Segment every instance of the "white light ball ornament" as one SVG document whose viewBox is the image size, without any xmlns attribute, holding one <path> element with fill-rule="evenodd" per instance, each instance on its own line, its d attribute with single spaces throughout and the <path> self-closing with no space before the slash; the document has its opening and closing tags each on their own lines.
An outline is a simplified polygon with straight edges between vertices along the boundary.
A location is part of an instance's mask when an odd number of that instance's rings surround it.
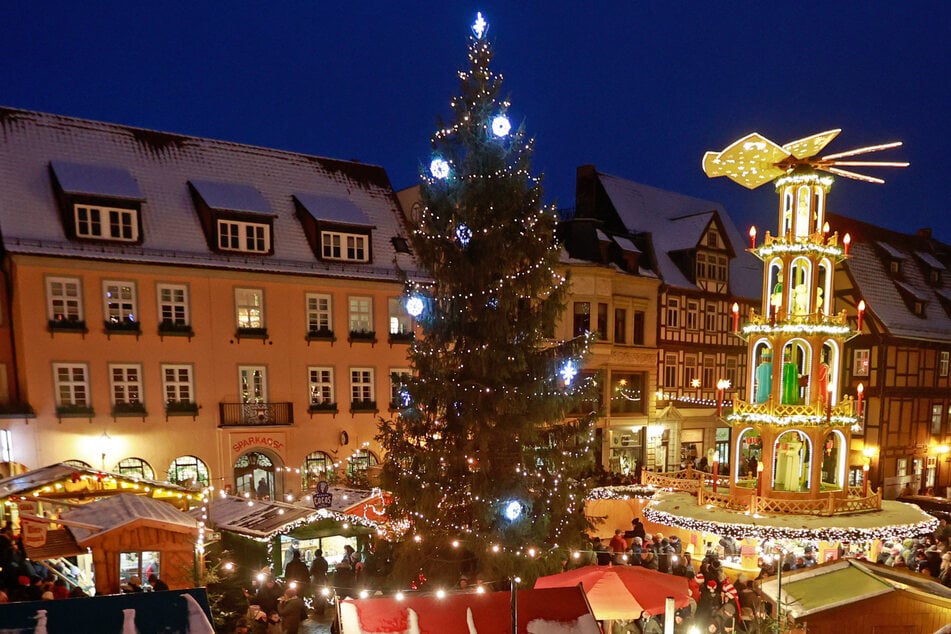
<svg viewBox="0 0 951 634">
<path fill-rule="evenodd" d="M 450 168 L 448 162 L 440 158 L 432 159 L 430 166 L 430 171 L 433 177 L 440 180 L 444 180 L 449 176 Z"/>
<path fill-rule="evenodd" d="M 506 506 L 504 512 L 504 517 L 510 521 L 516 521 L 521 516 L 523 509 L 522 505 L 517 501 L 510 501 Z"/>
<path fill-rule="evenodd" d="M 463 248 L 467 247 L 473 235 L 472 231 L 465 224 L 461 224 L 455 229 L 455 234 L 456 238 L 460 244 Z"/>
<path fill-rule="evenodd" d="M 421 297 L 417 295 L 412 295 L 406 300 L 405 305 L 406 311 L 411 317 L 416 318 L 420 316 L 424 309 L 424 303 Z"/>
<path fill-rule="evenodd" d="M 504 115 L 497 115 L 492 121 L 491 125 L 493 134 L 497 137 L 502 138 L 506 137 L 509 133 L 511 129 L 511 124 L 508 118 Z"/>
</svg>

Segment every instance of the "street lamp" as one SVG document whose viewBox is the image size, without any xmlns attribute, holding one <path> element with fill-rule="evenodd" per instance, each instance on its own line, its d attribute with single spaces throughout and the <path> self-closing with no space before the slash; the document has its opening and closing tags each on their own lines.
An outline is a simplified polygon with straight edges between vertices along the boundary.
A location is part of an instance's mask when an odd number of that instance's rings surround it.
<svg viewBox="0 0 951 634">
<path fill-rule="evenodd" d="M 104 429 L 104 431 L 97 441 L 101 456 L 101 468 L 104 472 L 106 469 L 106 457 L 108 453 L 111 453 L 114 443 L 114 439 Z"/>
</svg>

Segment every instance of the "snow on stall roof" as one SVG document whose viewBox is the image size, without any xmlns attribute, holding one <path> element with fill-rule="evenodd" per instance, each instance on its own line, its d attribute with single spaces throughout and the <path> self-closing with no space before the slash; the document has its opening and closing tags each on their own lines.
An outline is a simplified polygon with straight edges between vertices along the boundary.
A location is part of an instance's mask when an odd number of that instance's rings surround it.
<svg viewBox="0 0 951 634">
<path fill-rule="evenodd" d="M 198 525 L 196 519 L 181 511 L 171 504 L 145 496 L 123 493 L 89 503 L 64 513 L 62 518 L 78 543 L 82 544 L 92 538 L 133 523 L 143 521 L 153 524 L 160 524 L 163 528 L 176 532 L 197 532 Z M 98 526 L 98 530 L 68 524 L 69 521 Z"/>
<path fill-rule="evenodd" d="M 165 490 L 183 493 L 195 493 L 190 489 L 166 482 L 128 476 L 122 474 L 64 463 L 56 463 L 5 478 L 0 481 L 0 500 L 16 495 L 25 495 L 42 488 L 67 480 L 72 480 L 74 476 L 91 476 L 95 478 L 103 476 L 122 482 L 138 483 L 156 489 L 160 488 Z M 80 487 L 76 482 L 77 493 L 82 492 L 84 497 L 89 497 L 97 493 Z M 114 491 L 110 489 L 101 489 L 103 495 L 109 495 Z M 65 491 L 69 492 L 71 486 L 67 486 Z"/>
<path fill-rule="evenodd" d="M 72 194 L 96 195 L 142 201 L 144 197 L 136 181 L 127 170 L 120 167 L 82 164 L 65 161 L 53 160 L 50 164 L 63 191 Z"/>
<path fill-rule="evenodd" d="M 295 193 L 294 196 L 308 213 L 316 220 L 324 220 L 337 223 L 364 226 L 372 226 L 372 222 L 365 212 L 350 200 L 342 197 L 301 193 Z"/>
<path fill-rule="evenodd" d="M 287 531 L 302 522 L 319 520 L 320 516 L 315 509 L 296 505 L 273 501 L 251 500 L 241 497 L 212 495 L 206 504 L 208 525 L 215 530 L 225 530 L 252 538 L 267 539 Z M 204 512 L 199 508 L 189 510 L 188 514 L 194 518 L 199 518 Z"/>
<path fill-rule="evenodd" d="M 252 186 L 244 184 L 191 179 L 190 182 L 209 208 L 217 210 L 225 210 L 249 212 L 264 214 L 270 214 L 271 210 L 259 191 Z"/>
<path fill-rule="evenodd" d="M 777 529 L 789 534 L 790 538 L 822 540 L 833 531 L 848 530 L 851 534 L 866 535 L 869 540 L 885 533 L 898 537 L 912 537 L 933 531 L 939 522 L 915 505 L 892 501 L 883 500 L 881 511 L 827 516 L 795 515 L 751 515 L 714 506 L 699 505 L 695 495 L 682 492 L 662 492 L 654 495 L 644 513 L 650 521 L 671 526 L 684 526 L 699 523 L 709 526 L 709 532 L 737 537 L 741 535 L 755 537 L 764 529 Z"/>
</svg>

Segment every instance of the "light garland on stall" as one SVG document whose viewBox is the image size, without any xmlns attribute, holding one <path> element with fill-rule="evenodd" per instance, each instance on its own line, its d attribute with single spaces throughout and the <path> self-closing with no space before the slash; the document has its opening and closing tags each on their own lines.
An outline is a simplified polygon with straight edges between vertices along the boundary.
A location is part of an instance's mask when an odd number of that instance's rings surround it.
<svg viewBox="0 0 951 634">
<path fill-rule="evenodd" d="M 728 523 L 709 520 L 700 520 L 656 510 L 648 506 L 643 511 L 645 518 L 650 522 L 691 531 L 712 533 L 722 537 L 791 540 L 821 540 L 835 542 L 855 542 L 859 541 L 903 539 L 912 536 L 919 536 L 933 533 L 939 525 L 938 519 L 932 518 L 916 523 L 865 528 L 854 527 L 844 528 L 827 527 L 812 529 L 797 527 L 780 527 L 738 523 Z"/>
<path fill-rule="evenodd" d="M 743 335 L 776 334 L 841 336 L 850 334 L 854 331 L 847 325 L 823 324 L 799 324 L 786 322 L 774 325 L 766 324 L 754 324 L 748 323 L 743 325 L 741 331 Z"/>
</svg>

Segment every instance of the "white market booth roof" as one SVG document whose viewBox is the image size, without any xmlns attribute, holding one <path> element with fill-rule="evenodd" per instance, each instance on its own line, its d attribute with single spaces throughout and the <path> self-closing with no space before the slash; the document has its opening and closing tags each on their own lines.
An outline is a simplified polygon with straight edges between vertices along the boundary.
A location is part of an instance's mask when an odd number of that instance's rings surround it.
<svg viewBox="0 0 951 634">
<path fill-rule="evenodd" d="M 298 538 L 310 538 L 341 534 L 367 533 L 385 521 L 385 511 L 388 495 L 376 489 L 370 490 L 329 487 L 328 492 L 332 496 L 329 508 L 317 509 L 306 505 L 306 499 L 294 504 L 273 501 L 255 500 L 238 496 L 211 495 L 204 512 L 201 508 L 190 509 L 189 514 L 197 520 L 204 521 L 210 530 L 230 532 L 260 541 L 267 541 L 278 535 L 294 534 Z"/>
<path fill-rule="evenodd" d="M 79 501 L 95 499 L 126 493 L 150 497 L 185 506 L 193 504 L 200 500 L 202 493 L 169 483 L 79 466 L 67 463 L 58 463 L 29 471 L 0 480 L 0 500 L 9 500 L 37 498 L 50 500 Z"/>
</svg>

